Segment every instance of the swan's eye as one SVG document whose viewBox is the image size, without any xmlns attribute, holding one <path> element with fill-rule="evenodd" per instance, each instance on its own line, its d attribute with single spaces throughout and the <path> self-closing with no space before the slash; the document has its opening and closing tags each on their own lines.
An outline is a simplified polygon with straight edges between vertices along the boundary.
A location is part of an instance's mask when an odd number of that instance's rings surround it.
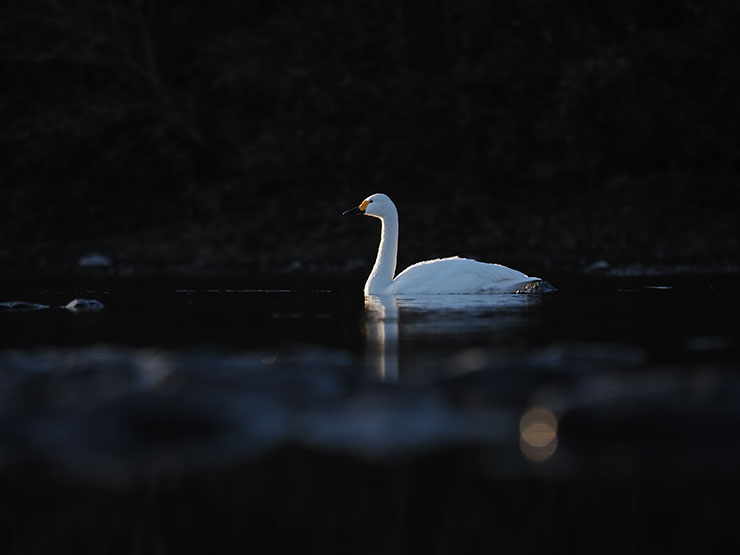
<svg viewBox="0 0 740 555">
<path fill-rule="evenodd" d="M 373 200 L 369 200 L 365 199 L 359 206 L 360 210 L 362 210 L 364 211 L 367 207 L 372 201 Z"/>
</svg>

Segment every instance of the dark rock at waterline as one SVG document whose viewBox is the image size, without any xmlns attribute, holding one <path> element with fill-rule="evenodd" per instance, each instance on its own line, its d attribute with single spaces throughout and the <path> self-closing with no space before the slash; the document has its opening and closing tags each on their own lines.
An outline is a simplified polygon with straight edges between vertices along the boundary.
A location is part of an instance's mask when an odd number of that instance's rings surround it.
<svg viewBox="0 0 740 555">
<path fill-rule="evenodd" d="M 108 257 L 102 254 L 95 252 L 81 256 L 77 262 L 78 267 L 89 268 L 110 268 L 112 265 L 112 260 Z"/>
<path fill-rule="evenodd" d="M 50 307 L 47 305 L 24 301 L 8 301 L 4 302 L 0 302 L 0 310 L 21 312 L 47 309 Z"/>
<path fill-rule="evenodd" d="M 102 310 L 104 307 L 103 303 L 94 299 L 77 298 L 71 301 L 64 306 L 65 309 L 74 312 L 93 312 Z"/>
</svg>

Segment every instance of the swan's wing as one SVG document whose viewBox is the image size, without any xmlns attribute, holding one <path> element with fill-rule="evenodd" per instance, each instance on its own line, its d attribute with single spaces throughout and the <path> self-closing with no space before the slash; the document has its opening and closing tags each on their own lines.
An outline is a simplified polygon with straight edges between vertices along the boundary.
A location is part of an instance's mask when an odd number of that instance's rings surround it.
<svg viewBox="0 0 740 555">
<path fill-rule="evenodd" d="M 395 278 L 389 289 L 389 293 L 404 294 L 472 293 L 513 292 L 522 283 L 539 279 L 531 278 L 516 270 L 496 264 L 483 263 L 475 260 L 452 257 L 421 262 L 408 267 Z"/>
</svg>

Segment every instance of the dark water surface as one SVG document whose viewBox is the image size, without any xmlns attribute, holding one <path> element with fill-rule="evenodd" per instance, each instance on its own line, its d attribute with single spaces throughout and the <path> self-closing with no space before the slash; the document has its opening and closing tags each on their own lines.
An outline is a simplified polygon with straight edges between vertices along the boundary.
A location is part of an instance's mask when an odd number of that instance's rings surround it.
<svg viewBox="0 0 740 555">
<path fill-rule="evenodd" d="M 618 508 L 639 506 L 642 494 L 651 499 L 670 497 L 678 482 L 691 494 L 681 498 L 695 508 L 697 496 L 712 507 L 714 533 L 733 517 L 723 507 L 740 475 L 740 367 L 737 316 L 740 304 L 735 275 L 624 279 L 580 278 L 559 283 L 557 294 L 364 298 L 355 292 L 229 289 L 211 285 L 196 288 L 111 286 L 88 289 L 16 288 L 2 292 L 0 312 L 0 471 L 9 494 L 19 482 L 42 497 L 53 491 L 88 516 L 71 498 L 84 491 L 97 500 L 109 487 L 119 492 L 124 514 L 139 510 L 137 491 L 164 492 L 168 515 L 174 506 L 189 507 L 186 492 L 200 482 L 209 502 L 228 505 L 235 500 L 219 488 L 231 488 L 255 499 L 246 516 L 268 512 L 272 523 L 322 529 L 322 521 L 301 520 L 274 503 L 273 494 L 287 495 L 302 510 L 324 507 L 341 525 L 342 542 L 328 528 L 320 538 L 334 538 L 343 549 L 357 550 L 361 525 L 344 515 L 350 505 L 366 517 L 385 506 L 372 492 L 383 491 L 402 520 L 405 505 L 446 505 L 451 499 L 427 499 L 430 491 L 455 491 L 454 505 L 466 516 L 448 523 L 454 530 L 492 511 L 512 511 L 527 520 L 519 495 L 561 500 L 581 519 L 603 500 Z M 373 548 L 402 553 L 418 523 L 395 531 Z M 561 526 L 547 510 L 535 518 L 542 531 Z M 475 527 L 482 546 L 499 546 L 502 538 Z M 98 300 L 103 306 L 83 304 L 64 309 L 72 299 Z M 39 547 L 31 534 L 10 547 Z M 58 525 L 64 503 L 44 516 Z M 157 525 L 148 523 L 141 540 L 148 544 Z M 490 506 L 491 496 L 499 496 L 504 506 Z M 169 537 L 164 552 L 180 545 Z M 198 520 L 193 506 L 184 518 Z M 77 539 L 75 533 L 63 532 L 63 540 Z M 322 550 L 334 548 L 316 539 Z M 602 485 L 589 490 L 589 480 Z"/>
</svg>

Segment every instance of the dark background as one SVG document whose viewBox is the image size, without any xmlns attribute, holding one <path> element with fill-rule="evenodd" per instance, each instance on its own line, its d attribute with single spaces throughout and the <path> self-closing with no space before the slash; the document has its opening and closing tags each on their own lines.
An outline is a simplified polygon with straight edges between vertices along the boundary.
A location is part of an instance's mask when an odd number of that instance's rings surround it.
<svg viewBox="0 0 740 555">
<path fill-rule="evenodd" d="M 735 197 L 739 167 L 740 4 L 732 1 L 625 1 L 614 4 L 536 0 L 526 2 L 410 1 L 296 3 L 222 1 L 217 4 L 40 0 L 5 2 L 0 10 L 0 152 L 0 273 L 33 276 L 73 270 L 79 255 L 99 250 L 130 274 L 167 269 L 208 273 L 296 269 L 337 272 L 369 269 L 378 239 L 375 223 L 339 216 L 373 192 L 387 192 L 397 203 L 402 220 L 399 264 L 455 254 L 520 266 L 527 273 L 582 266 L 599 259 L 626 264 L 684 264 L 714 267 L 737 264 L 738 232 Z"/>
<path fill-rule="evenodd" d="M 106 276 L 238 276 L 239 283 L 273 288 L 282 274 L 332 285 L 341 275 L 357 276 L 355 310 L 361 311 L 360 287 L 375 254 L 378 222 L 339 215 L 373 192 L 388 192 L 402 216 L 399 266 L 435 256 L 461 255 L 499 262 L 548 279 L 603 259 L 620 266 L 738 269 L 737 177 L 740 172 L 740 3 L 730 0 L 593 2 L 584 0 L 306 2 L 228 1 L 3 0 L 0 11 L 0 285 L 37 276 L 57 287 L 60 273 L 80 288 L 78 257 L 98 250 L 114 261 Z M 738 480 L 712 474 L 569 479 L 496 480 L 464 450 L 388 464 L 289 448 L 230 470 L 182 477 L 156 475 L 129 489 L 102 488 L 54 477 L 39 480 L 31 463 L 15 470 L 0 452 L 0 551 L 26 554 L 74 544 L 78 553 L 207 551 L 220 538 L 238 552 L 267 542 L 276 553 L 316 546 L 324 553 L 501 552 L 606 552 L 709 552 L 739 544 L 737 525 Z M 141 338 L 156 326 L 159 333 L 224 342 L 224 328 L 243 342 L 261 340 L 275 329 L 313 325 L 292 333 L 313 339 L 327 328 L 311 319 L 242 333 L 255 319 L 215 320 L 212 309 L 177 312 L 156 289 L 157 304 L 133 293 L 107 303 L 101 319 L 68 320 L 66 311 L 48 311 L 48 322 L 13 320 L 5 342 L 23 336 L 31 344 L 69 341 L 80 328 L 91 337 Z M 699 318 L 717 305 L 679 296 L 646 305 L 659 327 L 634 326 L 635 306 L 615 297 L 606 318 L 586 294 L 579 303 L 564 295 L 555 322 L 593 322 L 593 335 L 645 332 L 644 342 L 679 342 L 694 328 L 733 339 L 716 318 Z M 647 437 L 657 428 L 663 439 L 733 446 L 735 423 L 705 431 L 696 406 L 677 398 L 686 420 L 672 421 L 673 412 L 648 414 L 647 423 L 670 422 L 665 430 L 627 419 L 621 437 Z M 717 380 L 725 356 L 733 373 L 736 349 L 697 355 L 670 344 L 681 356 L 708 357 L 695 364 L 731 405 L 734 388 Z M 23 431 L 7 416 L 0 432 L 23 446 Z M 361 334 L 341 311 L 338 321 L 359 344 Z M 148 322 L 106 320 L 122 313 Z M 603 422 L 587 413 L 586 424 Z"/>
</svg>

